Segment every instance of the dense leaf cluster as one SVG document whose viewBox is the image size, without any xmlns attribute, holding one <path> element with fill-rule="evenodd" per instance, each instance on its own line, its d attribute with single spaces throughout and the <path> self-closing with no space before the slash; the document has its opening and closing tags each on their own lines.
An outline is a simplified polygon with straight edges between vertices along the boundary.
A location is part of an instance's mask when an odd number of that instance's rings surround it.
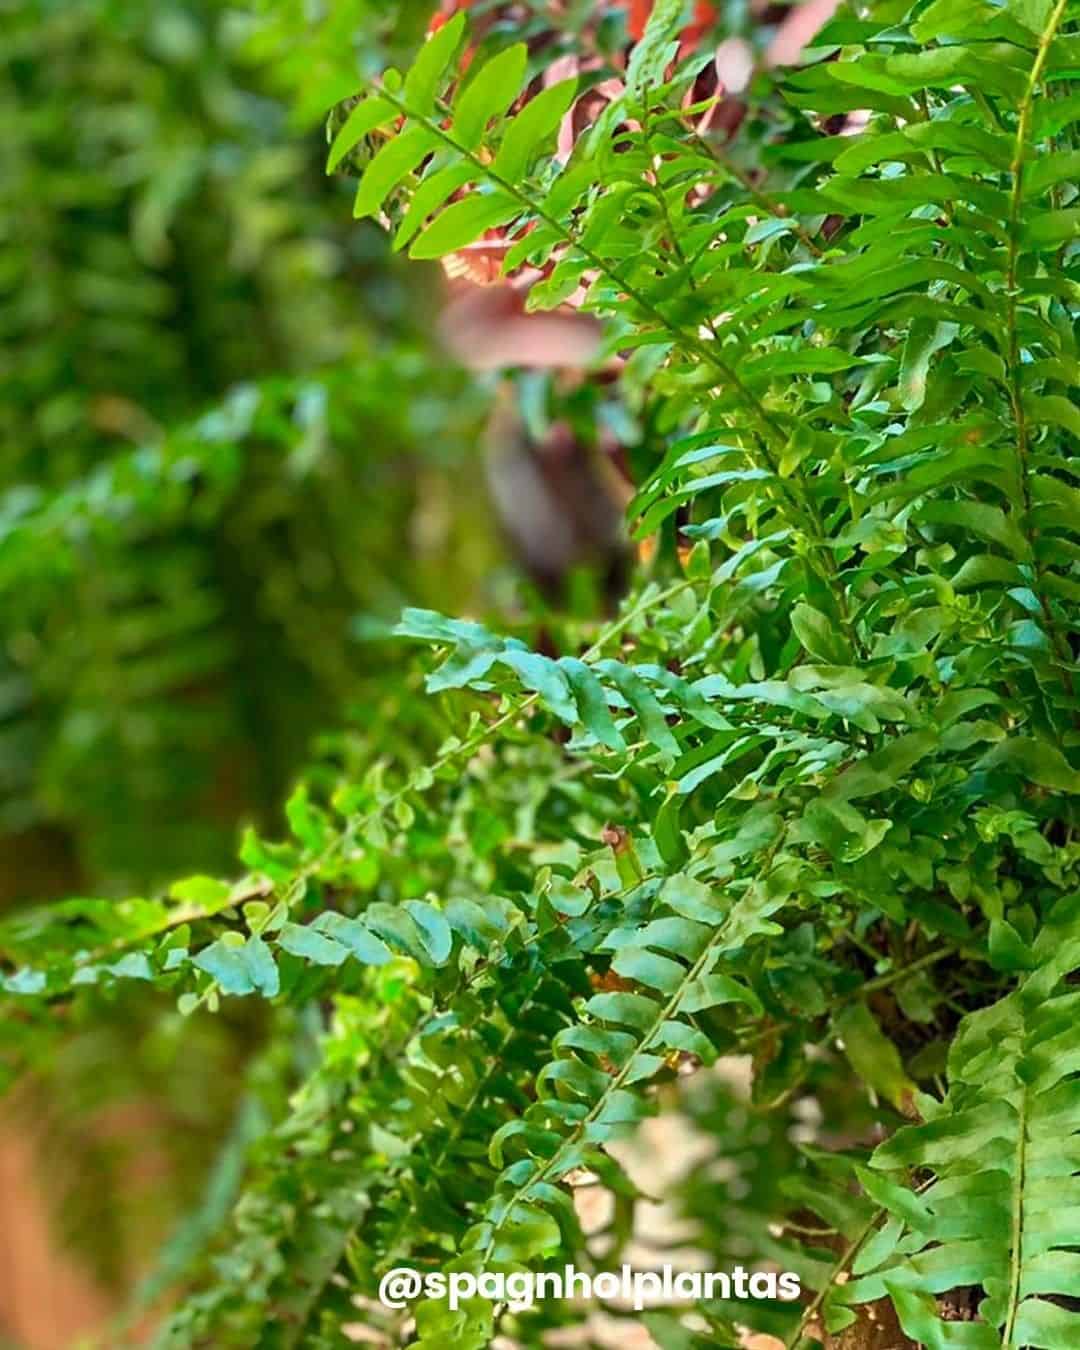
<svg viewBox="0 0 1080 1350">
<path fill-rule="evenodd" d="M 288 127 L 289 105 L 271 92 L 286 72 L 259 62 L 238 11 L 218 0 L 154 9 L 126 0 L 79 0 L 71 6 L 21 0 L 6 18 L 0 69 L 0 110 L 5 128 L 0 194 L 4 396 L 0 428 L 0 840 L 19 852 L 19 878 L 0 881 L 0 901 L 100 887 L 120 894 L 197 867 L 228 867 L 237 814 L 273 820 L 314 730 L 330 721 L 367 669 L 366 649 L 341 643 L 341 628 L 359 611 L 390 619 L 409 597 L 446 605 L 461 595 L 403 537 L 424 490 L 434 496 L 475 437 L 480 400 L 463 396 L 458 373 L 435 367 L 414 326 L 409 284 L 385 269 L 378 235 L 350 229 L 341 186 L 320 174 L 317 133 L 307 142 Z M 458 538 L 450 489 L 446 540 L 461 560 L 463 585 L 487 557 L 483 540 Z M 367 517 L 365 564 L 356 562 L 357 511 Z"/>
</svg>

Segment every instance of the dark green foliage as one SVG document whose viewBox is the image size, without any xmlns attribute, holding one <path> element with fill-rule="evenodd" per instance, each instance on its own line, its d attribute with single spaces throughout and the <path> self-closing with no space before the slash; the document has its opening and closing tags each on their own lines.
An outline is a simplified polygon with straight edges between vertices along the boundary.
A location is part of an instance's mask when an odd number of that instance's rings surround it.
<svg viewBox="0 0 1080 1350">
<path fill-rule="evenodd" d="M 421 1306 L 412 1333 L 364 1303 L 392 1265 L 466 1269 L 615 1264 L 640 1194 L 609 1148 L 659 1109 L 682 1109 L 681 1072 L 748 1052 L 754 1069 L 748 1102 L 687 1107 L 749 1176 L 750 1195 L 686 1203 L 715 1262 L 773 1260 L 801 1273 L 807 1305 L 703 1305 L 708 1345 L 737 1346 L 739 1325 L 760 1325 L 794 1349 L 849 1329 L 886 1297 L 912 1345 L 1064 1350 L 1077 1342 L 1078 897 L 1080 493 L 1076 252 L 1077 7 L 1066 0 L 881 5 L 831 21 L 802 68 L 774 89 L 763 75 L 753 88 L 752 147 L 771 176 L 750 178 L 720 142 L 694 132 L 684 105 L 701 62 L 675 60 L 684 6 L 660 0 L 626 71 L 625 91 L 579 137 L 566 163 L 550 153 L 570 89 L 537 90 L 533 55 L 508 42 L 462 70 L 463 19 L 444 25 L 405 75 L 387 71 L 336 122 L 330 164 L 359 171 L 355 214 L 379 217 L 413 258 L 437 258 L 501 229 L 510 272 L 526 262 L 545 270 L 528 303 L 552 308 L 576 293 L 606 322 L 627 398 L 656 438 L 629 514 L 638 537 L 659 536 L 656 563 L 604 627 L 551 620 L 543 635 L 406 608 L 396 633 L 411 643 L 409 698 L 387 693 L 395 730 L 343 739 L 290 798 L 285 842 L 246 836 L 241 880 L 188 879 L 161 900 L 60 904 L 13 919 L 0 932 L 6 994 L 21 1013 L 11 1069 L 35 1062 L 60 1004 L 104 997 L 133 978 L 168 992 L 188 1016 L 237 995 L 270 999 L 273 1038 L 301 1011 L 318 1027 L 309 1078 L 254 1151 L 245 1194 L 161 1339 L 168 1346 L 334 1345 L 344 1323 L 361 1320 L 423 1350 L 487 1346 L 498 1331 L 531 1346 L 576 1309 Z M 584 1173 L 615 1195 L 614 1256 L 582 1232 L 572 1196 Z M 801 1148 L 788 1129 L 796 1105 L 814 1104 L 831 1147 Z M 650 1321 L 660 1346 L 701 1343 L 670 1309 Z M 951 1321 L 948 1298 L 972 1286 L 976 1321 Z M 834 119 L 868 109 L 870 121 L 838 136 Z M 753 1151 L 775 1158 L 777 1176 L 753 1172 Z M 410 696 L 422 668 L 430 706 Z"/>
<path fill-rule="evenodd" d="M 163 882 L 193 867 L 226 868 L 239 816 L 271 823 L 314 731 L 332 723 L 370 665 L 370 648 L 341 642 L 341 629 L 359 613 L 385 624 L 409 598 L 456 604 L 489 557 L 484 541 L 460 535 L 450 472 L 467 459 L 482 408 L 454 371 L 442 369 L 417 331 L 426 315 L 410 298 L 411 278 L 386 271 L 379 235 L 350 228 L 340 188 L 320 173 L 318 133 L 303 141 L 288 129 L 290 106 L 270 93 L 287 72 L 260 64 L 247 18 L 217 0 L 185 6 L 27 0 L 7 17 L 0 80 L 5 151 L 0 183 L 4 394 L 0 432 L 0 841 L 25 861 L 36 847 L 63 860 L 36 880 L 28 861 L 0 889 L 4 903 L 89 886 L 117 893 Z M 421 551 L 403 546 L 425 496 L 449 498 L 444 542 L 463 562 L 459 592 Z"/>
</svg>

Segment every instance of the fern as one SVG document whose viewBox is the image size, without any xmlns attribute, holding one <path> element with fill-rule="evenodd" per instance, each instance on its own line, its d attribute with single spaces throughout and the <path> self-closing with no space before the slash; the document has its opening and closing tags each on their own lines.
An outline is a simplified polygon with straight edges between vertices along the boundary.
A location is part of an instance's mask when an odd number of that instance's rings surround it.
<svg viewBox="0 0 1080 1350">
<path fill-rule="evenodd" d="M 777 83 L 763 72 L 748 95 L 754 168 L 695 121 L 700 59 L 679 52 L 684 6 L 659 0 L 617 92 L 564 156 L 553 149 L 579 86 L 542 80 L 540 58 L 499 31 L 466 61 L 463 16 L 438 27 L 405 75 L 389 69 L 334 120 L 329 168 L 359 170 L 355 210 L 392 230 L 395 248 L 427 261 L 498 242 L 507 275 L 535 269 L 530 308 L 576 303 L 602 317 L 628 402 L 651 429 L 629 520 L 658 559 L 608 624 L 499 625 L 406 608 L 396 636 L 421 645 L 423 751 L 387 761 L 373 732 L 317 768 L 288 800 L 286 841 L 246 836 L 241 880 L 186 879 L 161 900 L 54 904 L 0 928 L 4 992 L 21 1013 L 10 1068 L 24 1069 L 49 1041 L 55 1002 L 101 999 L 133 979 L 168 993 L 187 1016 L 242 995 L 269 999 L 283 1039 L 294 1007 L 316 1011 L 314 1065 L 288 1113 L 253 1151 L 248 1187 L 203 1276 L 162 1333 L 163 1345 L 257 1345 L 332 1345 L 390 1266 L 528 1269 L 569 1255 L 598 1269 L 611 1257 L 580 1228 L 573 1191 L 583 1173 L 610 1191 L 627 1232 L 641 1195 L 609 1147 L 680 1096 L 680 1071 L 748 1052 L 765 1131 L 788 1170 L 743 1238 L 750 1260 L 790 1262 L 810 1291 L 804 1306 L 702 1305 L 710 1344 L 731 1345 L 750 1322 L 801 1348 L 864 1326 L 885 1298 L 912 1344 L 1064 1350 L 1075 1340 L 1076 998 L 1077 597 L 1080 591 L 1075 247 L 1077 8 L 1066 0 L 881 5 L 831 20 L 801 68 Z M 423 1304 L 410 1345 L 483 1347 L 502 1334 L 532 1346 L 574 1310 L 511 1311 L 480 1300 L 458 1310 Z M 791 1102 L 813 1098 L 851 1148 L 796 1150 L 779 1136 Z M 661 1346 L 701 1343 L 668 1307 L 648 1324 Z M 19 528 L 40 531 L 94 504 L 74 493 Z M 975 1285 L 975 1322 L 948 1321 L 947 1298 Z M 719 1255 L 735 1248 L 690 1198 L 705 1246 Z M 362 1319 L 397 1344 L 412 1333 L 366 1304 Z M 727 1114 L 716 1147 L 744 1139 Z"/>
<path fill-rule="evenodd" d="M 1076 1100 L 1075 993 L 1061 987 L 1061 976 L 1076 964 L 1076 896 L 1059 902 L 1034 948 L 1036 968 L 1011 995 L 963 1020 L 950 1047 L 950 1090 L 944 1101 L 929 1107 L 927 1123 L 904 1128 L 877 1149 L 870 1163 L 885 1176 L 864 1175 L 864 1184 L 898 1220 L 891 1235 L 889 1257 L 848 1287 L 851 1300 L 891 1294 L 908 1333 L 930 1347 L 955 1343 L 955 1331 L 935 1319 L 930 1294 L 972 1284 L 986 1291 L 978 1325 L 967 1328 L 964 1345 L 1064 1347 L 1077 1335 L 1077 1312 L 1066 1303 L 1078 1288 L 1074 1246 L 1076 1201 L 1075 1157 L 1080 1123 Z M 916 1197 L 901 1189 L 910 1171 L 933 1175 Z"/>
</svg>

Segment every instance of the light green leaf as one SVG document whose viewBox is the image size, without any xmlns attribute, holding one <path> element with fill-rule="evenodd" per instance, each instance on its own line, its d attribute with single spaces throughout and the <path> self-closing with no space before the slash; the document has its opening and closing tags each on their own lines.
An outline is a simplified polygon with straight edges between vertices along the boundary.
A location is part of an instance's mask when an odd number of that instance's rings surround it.
<svg viewBox="0 0 1080 1350">
<path fill-rule="evenodd" d="M 327 173 L 331 173 L 356 146 L 362 140 L 375 130 L 394 120 L 399 113 L 390 101 L 378 95 L 372 95 L 354 107 L 333 140 L 328 156 L 326 168 Z"/>
<path fill-rule="evenodd" d="M 615 751 L 625 751 L 625 741 L 615 724 L 601 683 L 586 664 L 574 658 L 564 657 L 559 659 L 558 664 L 568 680 L 576 700 L 578 716 L 589 732 L 602 744 Z"/>
<path fill-rule="evenodd" d="M 426 41 L 405 78 L 403 90 L 404 100 L 410 111 L 417 116 L 428 117 L 433 113 L 438 84 L 456 54 L 465 30 L 466 18 L 464 11 L 459 11 Z"/>
<path fill-rule="evenodd" d="M 1025 248 L 1035 251 L 1051 250 L 1080 236 L 1080 207 L 1042 212 L 1027 218 L 1021 229 L 1021 239 Z"/>
<path fill-rule="evenodd" d="M 577 705 L 572 695 L 567 676 L 556 662 L 536 653 L 512 650 L 500 653 L 498 660 L 514 671 L 525 687 L 538 693 L 542 702 L 564 722 L 572 726 L 576 724 L 578 719 Z"/>
<path fill-rule="evenodd" d="M 333 911 L 326 911 L 313 921 L 311 928 L 347 949 L 349 953 L 364 964 L 381 965 L 392 960 L 392 954 L 383 942 L 366 928 L 359 920 L 350 918 Z"/>
<path fill-rule="evenodd" d="M 409 250 L 411 257 L 418 259 L 436 259 L 463 248 L 477 239 L 487 230 L 506 224 L 521 212 L 522 207 L 515 197 L 501 191 L 489 192 L 473 191 L 464 198 L 449 205 L 418 237 Z"/>
<path fill-rule="evenodd" d="M 909 328 L 902 355 L 899 384 L 902 405 L 910 412 L 922 407 L 926 397 L 926 384 L 931 362 L 936 353 L 951 344 L 959 331 L 959 325 L 950 323 L 934 322 L 928 319 L 916 319 Z"/>
<path fill-rule="evenodd" d="M 683 21 L 684 6 L 681 0 L 656 0 L 652 7 L 644 35 L 634 46 L 627 70 L 626 82 L 628 91 L 632 96 L 639 96 L 648 85 L 660 84 L 664 78 L 667 65 L 675 55 L 677 36 Z"/>
<path fill-rule="evenodd" d="M 678 1011 L 685 1014 L 691 1014 L 734 1002 L 745 1003 L 757 1014 L 762 1014 L 762 1006 L 755 993 L 748 987 L 728 975 L 716 972 L 698 976 L 688 985 L 685 993 L 679 1002 Z"/>
<path fill-rule="evenodd" d="M 276 964 L 267 944 L 258 936 L 253 936 L 248 939 L 243 948 L 239 949 L 242 954 L 255 989 L 269 999 L 279 993 L 279 976 Z"/>
<path fill-rule="evenodd" d="M 827 664 L 847 665 L 851 658 L 851 652 L 837 623 L 805 602 L 799 602 L 791 611 L 792 628 L 802 645 L 813 658 Z"/>
<path fill-rule="evenodd" d="M 375 214 L 381 209 L 386 198 L 400 182 L 420 164 L 439 144 L 438 139 L 424 126 L 412 125 L 386 142 L 376 154 L 362 175 L 354 203 L 354 218 L 361 218 Z"/>
<path fill-rule="evenodd" d="M 640 947 L 626 947 L 617 952 L 612 963 L 613 968 L 620 974 L 667 995 L 674 993 L 681 985 L 687 973 L 684 967 L 677 962 Z"/>
<path fill-rule="evenodd" d="M 394 250 L 402 249 L 422 226 L 427 217 L 437 210 L 456 192 L 476 177 L 476 169 L 469 161 L 459 159 L 443 167 L 436 167 L 438 161 L 433 161 L 412 196 L 408 209 L 394 238 Z"/>
<path fill-rule="evenodd" d="M 855 862 L 877 848 L 893 824 L 890 819 L 869 820 L 848 804 L 819 798 L 807 808 L 803 820 L 811 838 L 826 848 L 838 861 L 848 863 Z"/>
<path fill-rule="evenodd" d="M 525 176 L 544 141 L 556 131 L 575 97 L 578 81 L 574 78 L 550 86 L 531 98 L 509 122 L 493 166 L 494 172 L 508 182 L 517 183 Z"/>
<path fill-rule="evenodd" d="M 278 992 L 278 976 L 276 967 L 268 948 L 260 938 L 253 937 L 239 945 L 232 945 L 219 938 L 192 958 L 192 964 L 212 977 L 227 995 L 245 995 L 257 990 L 270 998 Z"/>
<path fill-rule="evenodd" d="M 202 875 L 190 877 L 174 883 L 170 886 L 169 893 L 172 898 L 206 911 L 217 910 L 230 896 L 232 889 L 228 883 L 218 879 Z"/>
<path fill-rule="evenodd" d="M 596 663 L 595 669 L 611 681 L 628 702 L 640 721 L 646 737 L 664 753 L 673 757 L 679 753 L 679 745 L 667 725 L 663 709 L 656 698 L 641 679 L 631 669 L 618 661 L 606 660 Z"/>
<path fill-rule="evenodd" d="M 287 952 L 318 965 L 338 966 L 350 955 L 348 948 L 335 940 L 328 938 L 311 926 L 303 926 L 287 921 L 278 934 L 279 945 Z"/>
<path fill-rule="evenodd" d="M 449 957 L 452 949 L 453 939 L 451 928 L 443 914 L 433 906 L 425 902 L 409 900 L 404 902 L 404 907 L 412 917 L 423 937 L 425 948 L 432 964 L 436 966 L 442 966 Z"/>
<path fill-rule="evenodd" d="M 469 78 L 455 104 L 452 131 L 455 142 L 468 150 L 474 150 L 480 143 L 485 127 L 491 120 L 504 114 L 519 94 L 527 65 L 527 49 L 524 43 L 517 43 L 497 55 L 477 70 L 469 72 Z"/>
</svg>

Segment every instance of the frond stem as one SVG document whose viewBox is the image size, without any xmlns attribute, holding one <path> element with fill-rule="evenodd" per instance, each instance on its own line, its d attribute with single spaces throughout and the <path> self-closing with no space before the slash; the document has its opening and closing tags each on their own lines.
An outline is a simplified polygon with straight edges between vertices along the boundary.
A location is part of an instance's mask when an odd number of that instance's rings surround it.
<svg viewBox="0 0 1080 1350">
<path fill-rule="evenodd" d="M 1024 404 L 1019 331 L 1019 301 L 1018 278 L 1024 170 L 1035 100 L 1051 47 L 1068 9 L 1068 0 L 1057 0 L 1040 39 L 1023 98 L 1020 103 L 1013 157 L 1010 169 L 1012 180 L 1009 203 L 1006 287 L 1007 360 L 1009 379 L 1009 395 L 1017 436 L 1018 474 L 1025 528 L 1030 535 L 1036 594 L 1048 632 L 1061 662 L 1060 676 L 1071 699 L 1076 697 L 1070 668 L 1073 658 L 1067 639 L 1060 629 L 1046 594 L 1042 566 L 1037 556 L 1035 532 L 1029 527 L 1032 506 L 1029 476 L 1030 437 Z"/>
<path fill-rule="evenodd" d="M 842 588 L 836 584 L 836 567 L 832 556 L 822 547 L 826 534 L 817 506 L 808 494 L 800 498 L 779 471 L 779 455 L 774 446 L 784 447 L 787 439 L 784 428 L 741 379 L 735 369 L 712 349 L 714 345 L 670 320 L 652 300 L 578 237 L 575 233 L 474 152 L 462 146 L 434 119 L 412 113 L 402 98 L 381 88 L 378 94 L 471 164 L 479 176 L 517 201 L 531 215 L 540 220 L 587 260 L 596 271 L 613 282 L 639 309 L 662 328 L 701 363 L 711 366 L 736 395 L 755 424 L 760 455 L 778 486 L 779 494 L 795 512 L 795 522 L 808 534 L 821 558 L 817 571 L 833 593 L 844 628 L 857 651 L 861 648 Z"/>
</svg>

